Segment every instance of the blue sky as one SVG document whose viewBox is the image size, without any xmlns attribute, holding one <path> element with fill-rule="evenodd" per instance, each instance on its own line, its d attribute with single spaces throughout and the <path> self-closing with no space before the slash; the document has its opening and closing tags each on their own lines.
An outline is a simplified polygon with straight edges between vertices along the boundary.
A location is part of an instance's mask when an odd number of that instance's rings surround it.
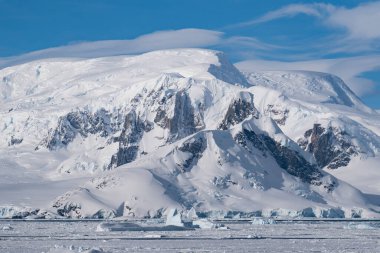
<svg viewBox="0 0 380 253">
<path fill-rule="evenodd" d="M 74 56 L 89 57 L 122 54 L 135 54 L 158 49 L 180 47 L 195 47 L 210 48 L 224 51 L 232 61 L 253 69 L 261 70 L 282 69 L 304 69 L 328 72 L 338 75 L 369 105 L 374 108 L 380 108 L 380 30 L 378 26 L 380 22 L 380 1 L 359 1 L 355 0 L 335 1 L 295 1 L 275 0 L 271 1 L 239 0 L 194 0 L 190 1 L 172 0 L 54 0 L 0 0 L 0 68 L 32 59 L 61 56 Z"/>
</svg>

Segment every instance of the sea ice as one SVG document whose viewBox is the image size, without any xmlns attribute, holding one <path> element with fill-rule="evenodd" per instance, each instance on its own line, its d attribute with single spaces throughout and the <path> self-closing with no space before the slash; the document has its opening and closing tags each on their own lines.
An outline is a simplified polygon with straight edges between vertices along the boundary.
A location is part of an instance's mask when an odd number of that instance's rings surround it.
<svg viewBox="0 0 380 253">
<path fill-rule="evenodd" d="M 9 225 L 4 225 L 2 228 L 2 230 L 14 230 L 12 229 L 14 228 Z"/>
<path fill-rule="evenodd" d="M 375 229 L 374 227 L 367 223 L 358 223 L 360 224 L 351 222 L 347 225 L 343 227 L 345 228 L 343 229 Z"/>
<path fill-rule="evenodd" d="M 218 227 L 217 224 L 214 223 L 206 219 L 200 219 L 193 221 L 193 226 L 196 226 L 202 229 L 214 229 Z"/>
<path fill-rule="evenodd" d="M 259 218 L 255 218 L 253 219 L 251 224 L 256 225 L 274 224 L 276 224 L 276 221 L 272 219 L 268 218 L 268 219 Z"/>
</svg>

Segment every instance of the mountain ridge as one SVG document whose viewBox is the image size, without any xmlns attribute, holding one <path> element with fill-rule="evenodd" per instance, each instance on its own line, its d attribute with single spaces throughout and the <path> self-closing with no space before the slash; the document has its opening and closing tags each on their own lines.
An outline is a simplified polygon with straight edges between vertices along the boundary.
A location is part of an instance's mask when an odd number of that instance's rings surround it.
<svg viewBox="0 0 380 253">
<path fill-rule="evenodd" d="M 114 216 L 157 217 L 173 206 L 184 210 L 195 209 L 199 212 L 212 214 L 234 212 L 241 212 L 247 215 L 259 212 L 286 215 L 328 217 L 377 216 L 378 206 L 359 190 L 376 195 L 378 186 L 366 188 L 353 177 L 342 177 L 342 170 L 355 171 L 352 166 L 360 160 L 378 161 L 380 146 L 380 118 L 357 98 L 341 80 L 330 75 L 307 72 L 293 72 L 241 73 L 221 52 L 195 49 L 177 49 L 152 52 L 137 56 L 124 56 L 68 61 L 36 61 L 0 70 L 1 87 L 0 137 L 5 141 L 0 144 L 0 148 L 6 156 L 0 157 L 2 172 L 10 181 L 0 189 L 4 194 L 1 205 L 7 214 L 13 205 L 40 209 L 36 213 L 41 216 L 54 215 L 69 217 L 107 217 Z M 35 189 L 34 196 L 17 189 L 20 178 L 11 171 L 30 174 L 23 179 Z M 63 186 L 58 189 L 50 188 L 55 198 L 45 197 L 38 185 L 42 181 L 49 185 L 54 181 Z M 42 204 L 33 204 L 35 194 L 41 194 Z M 371 166 L 372 177 L 376 170 Z"/>
</svg>

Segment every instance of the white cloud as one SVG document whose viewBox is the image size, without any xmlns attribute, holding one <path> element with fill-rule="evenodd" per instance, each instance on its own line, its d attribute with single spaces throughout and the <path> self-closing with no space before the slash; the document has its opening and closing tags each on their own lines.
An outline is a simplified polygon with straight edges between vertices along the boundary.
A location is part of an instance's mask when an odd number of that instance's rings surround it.
<svg viewBox="0 0 380 253">
<path fill-rule="evenodd" d="M 294 4 L 288 5 L 276 10 L 269 12 L 258 18 L 249 21 L 232 25 L 236 27 L 248 26 L 271 21 L 274 20 L 287 17 L 291 17 L 302 14 L 319 18 L 324 21 L 322 22 L 328 26 L 339 27 L 345 29 L 349 35 L 350 38 L 361 39 L 373 39 L 380 38 L 380 31 L 379 27 L 380 21 L 380 1 L 375 1 L 362 4 L 350 9 L 344 7 L 321 3 L 303 4 Z"/>
<path fill-rule="evenodd" d="M 234 47 L 236 50 L 236 47 L 249 48 L 257 50 L 270 51 L 283 48 L 283 47 L 267 43 L 265 43 L 253 37 L 241 36 L 231 36 L 233 37 L 228 37 L 223 40 L 220 44 Z"/>
<path fill-rule="evenodd" d="M 379 27 L 380 21 L 380 1 L 363 4 L 351 9 L 344 8 L 342 7 L 333 9 L 325 22 L 329 25 L 340 27 L 344 28 L 348 33 L 349 38 L 354 39 L 376 39 L 380 38 L 380 31 Z"/>
<path fill-rule="evenodd" d="M 380 22 L 380 0 L 373 2 L 368 2 L 357 6 L 353 8 L 349 8 L 322 3 L 302 4 L 294 4 L 288 5 L 276 10 L 269 12 L 258 18 L 226 27 L 227 29 L 230 28 L 249 26 L 271 21 L 282 18 L 293 17 L 300 14 L 311 16 L 319 19 L 322 24 L 329 28 L 341 30 L 342 31 L 334 34 L 334 40 L 331 40 L 324 50 L 330 53 L 345 52 L 350 52 L 369 51 L 379 48 L 380 32 L 379 26 Z"/>
<path fill-rule="evenodd" d="M 283 18 L 289 17 L 293 17 L 300 14 L 321 18 L 325 16 L 330 12 L 331 12 L 336 8 L 330 4 L 316 3 L 311 4 L 294 4 L 288 5 L 276 10 L 269 12 L 258 18 L 225 27 L 227 29 L 232 28 L 249 26 L 267 22 L 278 19 Z"/>
<path fill-rule="evenodd" d="M 359 96 L 363 96 L 372 92 L 375 88 L 375 83 L 368 79 L 361 77 L 361 74 L 369 71 L 373 71 L 380 68 L 380 55 L 375 55 L 373 56 L 368 56 L 352 57 L 333 59 L 325 59 L 305 61 L 288 62 L 261 60 L 249 60 L 240 62 L 235 64 L 240 70 L 248 72 L 275 70 L 305 70 L 323 72 L 334 74 L 342 78 L 351 89 Z"/>
<path fill-rule="evenodd" d="M 252 37 L 236 36 L 226 36 L 223 32 L 211 30 L 197 29 L 182 29 L 176 30 L 160 31 L 140 36 L 134 39 L 126 40 L 111 40 L 87 42 L 82 42 L 72 43 L 68 45 L 31 52 L 23 55 L 4 58 L 0 58 L 0 68 L 40 59 L 53 58 L 65 58 L 69 57 L 76 58 L 92 58 L 119 55 L 126 55 L 137 54 L 157 50 L 177 48 L 226 48 L 234 51 L 233 53 L 237 55 L 241 54 L 246 51 L 255 52 L 253 56 L 263 55 L 263 52 L 269 53 L 281 47 L 262 42 L 257 39 Z"/>
<path fill-rule="evenodd" d="M 183 29 L 179 30 L 160 31 L 141 36 L 130 40 L 112 40 L 89 42 L 84 42 L 58 47 L 41 50 L 14 57 L 0 58 L 0 68 L 25 62 L 40 59 L 49 58 L 70 57 L 87 58 L 128 54 L 136 54 L 149 51 L 173 48 L 200 47 L 205 47 L 215 45 L 222 42 L 223 33 L 217 31 L 198 29 Z"/>
<path fill-rule="evenodd" d="M 316 3 L 314 4 L 294 4 L 288 5 L 274 11 L 269 12 L 259 18 L 229 26 L 227 28 L 248 26 L 271 21 L 274 20 L 287 17 L 292 17 L 301 14 L 318 17 L 322 17 L 324 13 L 334 9 L 333 5 Z"/>
</svg>

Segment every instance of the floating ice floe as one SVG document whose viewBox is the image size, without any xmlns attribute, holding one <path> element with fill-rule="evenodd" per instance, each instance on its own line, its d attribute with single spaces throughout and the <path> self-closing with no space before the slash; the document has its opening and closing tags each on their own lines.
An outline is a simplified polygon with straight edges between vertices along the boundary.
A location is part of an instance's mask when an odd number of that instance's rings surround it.
<svg viewBox="0 0 380 253">
<path fill-rule="evenodd" d="M 169 225 L 158 225 L 160 224 L 150 225 L 142 224 L 142 225 L 130 222 L 101 222 L 96 228 L 96 232 L 113 232 L 134 231 L 146 231 L 144 232 L 151 231 L 176 231 L 189 230 L 193 229 L 190 225 L 190 227 L 181 226 Z"/>
<path fill-rule="evenodd" d="M 164 236 L 165 235 L 155 234 L 147 234 L 149 235 L 145 235 L 144 238 L 148 238 L 155 239 L 163 238 Z"/>
<path fill-rule="evenodd" d="M 224 226 L 225 225 L 215 223 L 208 219 L 199 219 L 194 209 L 192 209 L 189 211 L 184 215 L 176 209 L 171 209 L 168 213 L 166 221 L 166 226 L 173 226 L 190 228 L 211 229 L 228 229 L 228 227 Z"/>
<path fill-rule="evenodd" d="M 96 232 L 131 231 L 174 231 L 191 230 L 199 228 L 202 229 L 230 229 L 222 224 L 215 223 L 208 219 L 202 219 L 194 218 L 194 213 L 189 215 L 194 219 L 189 219 L 188 213 L 184 215 L 181 212 L 174 208 L 169 210 L 164 224 L 160 223 L 149 223 L 145 222 L 143 223 L 127 221 L 117 221 L 103 222 L 97 225 Z"/>
<path fill-rule="evenodd" d="M 173 208 L 174 209 L 170 209 L 167 215 L 166 221 L 165 225 L 168 226 L 173 226 L 184 227 L 185 225 L 185 224 L 182 220 L 182 216 L 181 214 L 177 209 Z"/>
<path fill-rule="evenodd" d="M 259 218 L 255 218 L 253 219 L 251 224 L 256 225 L 274 224 L 276 224 L 276 221 L 272 219 L 268 218 L 268 219 Z"/>
<path fill-rule="evenodd" d="M 55 245 L 54 248 L 50 249 L 47 253 L 72 253 L 76 252 L 85 253 L 107 253 L 107 251 L 105 251 L 101 248 L 95 247 L 94 248 L 78 247 L 77 248 L 72 245 L 68 246 L 60 245 Z"/>
<path fill-rule="evenodd" d="M 14 228 L 9 225 L 4 225 L 2 228 L 3 231 L 10 230 L 14 230 L 12 229 Z"/>
<path fill-rule="evenodd" d="M 216 224 L 206 219 L 199 219 L 192 222 L 193 226 L 198 227 L 202 229 L 214 229 L 218 227 L 218 224 Z"/>
<path fill-rule="evenodd" d="M 367 229 L 377 229 L 370 224 L 368 223 L 359 223 L 351 222 L 349 223 L 347 224 L 349 225 L 344 226 L 344 229 L 360 229 L 358 230 L 362 229 L 364 230 Z"/>
<path fill-rule="evenodd" d="M 137 224 L 129 222 L 101 222 L 96 228 L 96 232 L 102 232 L 121 231 L 142 231 L 143 229 L 142 227 Z"/>
<path fill-rule="evenodd" d="M 262 239 L 262 236 L 256 235 L 247 235 L 247 239 Z"/>
</svg>

